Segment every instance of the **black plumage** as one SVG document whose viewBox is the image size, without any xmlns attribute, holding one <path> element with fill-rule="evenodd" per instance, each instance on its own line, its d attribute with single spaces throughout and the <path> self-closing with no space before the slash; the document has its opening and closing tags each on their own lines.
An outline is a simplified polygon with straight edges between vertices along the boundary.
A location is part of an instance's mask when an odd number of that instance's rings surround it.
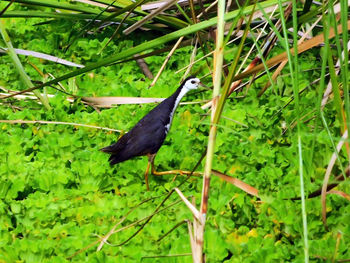
<svg viewBox="0 0 350 263">
<path fill-rule="evenodd" d="M 199 79 L 194 77 L 187 78 L 173 94 L 154 108 L 146 115 L 127 133 L 120 138 L 116 143 L 115 143 L 100 150 L 111 155 L 109 159 L 110 165 L 113 165 L 130 159 L 137 156 L 144 156 L 142 155 L 154 156 L 162 145 L 170 128 L 173 115 L 180 100 L 189 90 L 197 88 L 200 83 Z M 148 189 L 147 175 L 145 175 L 147 187 Z M 148 165 L 146 173 L 148 173 Z"/>
<path fill-rule="evenodd" d="M 159 149 L 163 143 L 166 137 L 166 130 L 165 126 L 170 123 L 170 110 L 165 111 L 162 109 L 163 105 L 172 105 L 175 101 L 172 95 L 171 96 L 153 109 L 136 124 L 129 132 L 124 135 L 115 143 L 102 149 L 103 152 L 110 153 L 111 155 L 109 159 L 111 165 L 113 165 L 130 159 L 137 156 L 142 156 L 148 154 L 155 154 Z"/>
</svg>

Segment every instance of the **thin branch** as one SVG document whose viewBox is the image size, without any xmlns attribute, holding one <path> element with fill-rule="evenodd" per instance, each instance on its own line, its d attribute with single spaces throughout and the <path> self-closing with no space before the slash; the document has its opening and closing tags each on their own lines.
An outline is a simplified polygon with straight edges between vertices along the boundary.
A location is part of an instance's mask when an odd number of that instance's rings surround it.
<svg viewBox="0 0 350 263">
<path fill-rule="evenodd" d="M 129 34 L 146 23 L 146 22 L 150 20 L 157 15 L 170 7 L 175 4 L 178 0 L 169 0 L 168 2 L 157 9 L 153 11 L 142 19 L 135 23 L 131 26 L 123 31 L 124 34 L 127 35 Z"/>
<path fill-rule="evenodd" d="M 164 69 L 166 65 L 175 51 L 178 47 L 182 41 L 184 37 L 180 37 L 174 46 L 168 54 L 161 67 L 158 72 L 156 76 L 150 85 L 149 88 L 153 87 L 157 81 Z"/>
<path fill-rule="evenodd" d="M 117 132 L 121 133 L 121 130 L 118 130 L 110 128 L 103 127 L 92 125 L 83 124 L 77 123 L 67 122 L 49 121 L 35 120 L 31 121 L 23 120 L 0 120 L 0 123 L 19 124 L 48 124 L 63 125 L 78 126 L 83 127 L 92 128 L 110 131 Z"/>
<path fill-rule="evenodd" d="M 187 222 L 187 220 L 183 220 L 181 221 L 174 226 L 172 228 L 159 238 L 158 238 L 156 242 L 159 242 L 160 241 L 167 236 L 177 228 L 181 226 L 182 225 Z"/>
<path fill-rule="evenodd" d="M 327 192 L 331 191 L 334 188 L 338 186 L 340 182 L 344 180 L 344 175 L 341 173 L 334 179 L 335 183 L 329 184 L 327 186 Z M 308 199 L 313 198 L 314 198 L 321 195 L 322 189 L 322 188 L 317 189 L 319 190 L 314 191 L 308 195 Z M 345 171 L 345 175 L 346 177 L 350 177 L 350 166 L 348 167 L 347 167 Z M 291 198 L 290 200 L 294 201 L 299 200 L 301 200 L 301 197 L 293 197 L 295 198 Z M 288 199 L 284 199 L 287 200 L 289 200 Z"/>
</svg>

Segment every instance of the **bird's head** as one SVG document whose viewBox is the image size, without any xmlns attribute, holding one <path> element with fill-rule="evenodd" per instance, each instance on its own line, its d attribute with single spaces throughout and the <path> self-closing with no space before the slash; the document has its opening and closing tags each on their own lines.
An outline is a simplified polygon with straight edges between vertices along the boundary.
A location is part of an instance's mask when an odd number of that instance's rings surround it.
<svg viewBox="0 0 350 263">
<path fill-rule="evenodd" d="M 197 89 L 200 84 L 200 79 L 192 76 L 187 78 L 186 78 L 183 83 L 183 88 L 190 90 L 194 90 Z"/>
</svg>

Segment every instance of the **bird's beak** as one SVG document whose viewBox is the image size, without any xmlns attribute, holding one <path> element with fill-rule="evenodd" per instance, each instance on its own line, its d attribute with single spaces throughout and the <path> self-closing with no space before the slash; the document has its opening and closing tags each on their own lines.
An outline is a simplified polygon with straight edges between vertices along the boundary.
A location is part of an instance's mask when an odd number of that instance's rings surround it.
<svg viewBox="0 0 350 263">
<path fill-rule="evenodd" d="M 199 82 L 199 86 L 203 87 L 209 90 L 210 88 L 201 82 Z"/>
</svg>

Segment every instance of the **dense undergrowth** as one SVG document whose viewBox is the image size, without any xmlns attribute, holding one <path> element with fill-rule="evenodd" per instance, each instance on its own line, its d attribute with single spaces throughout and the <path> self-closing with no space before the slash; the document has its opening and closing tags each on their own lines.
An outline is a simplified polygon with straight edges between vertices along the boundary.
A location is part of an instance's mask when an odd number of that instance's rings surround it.
<svg viewBox="0 0 350 263">
<path fill-rule="evenodd" d="M 181 176 L 150 177 L 150 191 L 146 191 L 143 174 L 147 163 L 146 158 L 138 158 L 110 167 L 106 155 L 98 150 L 117 139 L 120 133 L 71 125 L 42 124 L 18 124 L 0 123 L 0 262 L 118 262 L 192 262 L 187 225 L 183 224 L 159 241 L 162 236 L 183 220 L 191 219 L 192 215 L 175 194 L 163 206 L 173 205 L 153 217 L 138 235 L 122 246 L 104 245 L 101 251 L 96 252 L 96 245 L 75 255 L 80 250 L 104 235 L 134 207 L 144 200 L 153 198 L 131 212 L 121 226 L 125 226 L 150 215 L 170 190 L 185 179 Z M 249 89 L 231 97 L 225 106 L 218 130 L 213 168 L 242 180 L 258 189 L 262 200 L 257 199 L 216 177 L 212 177 L 205 238 L 206 262 L 304 262 L 300 200 L 290 200 L 300 195 L 299 185 L 297 136 L 294 125 L 296 114 L 293 102 L 285 108 L 293 94 L 291 81 L 288 70 L 284 70 L 274 86 L 261 97 L 256 96 L 267 81 L 267 75 L 255 81 Z M 11 18 L 5 23 L 14 47 L 42 52 L 83 64 L 94 62 L 148 40 L 148 32 L 137 32 L 129 37 L 122 37 L 110 44 L 98 55 L 99 51 L 104 47 L 113 31 L 107 28 L 97 34 L 80 36 L 64 54 L 63 47 L 68 43 L 71 32 L 80 28 L 80 24 L 73 21 L 58 20 L 47 24 L 37 25 L 45 19 Z M 176 50 L 155 86 L 148 90 L 151 81 L 145 77 L 135 61 L 103 67 L 61 83 L 68 93 L 80 96 L 108 96 L 167 97 L 177 88 L 182 75 L 173 73 L 189 63 L 192 47 L 186 47 Z M 97 110 L 77 100 L 72 103 L 67 100 L 67 95 L 47 86 L 44 91 L 55 96 L 49 99 L 52 110 L 48 111 L 35 101 L 11 99 L 1 101 L 0 120 L 39 120 L 87 124 L 127 131 L 156 104 L 125 105 Z M 170 133 L 155 159 L 158 170 L 193 169 L 205 150 L 209 127 L 208 111 L 201 108 L 202 103 L 179 106 Z M 350 217 L 348 200 L 337 195 L 327 195 L 327 231 L 322 224 L 320 197 L 308 199 L 306 204 L 311 262 L 323 262 L 323 258 L 349 259 L 350 255 L 349 227 Z M 320 119 L 316 119 L 301 125 L 306 194 L 310 193 L 320 188 L 334 147 Z M 303 115 L 314 110 L 320 93 L 310 82 L 320 77 L 321 58 L 318 49 L 299 55 L 300 68 L 299 83 L 301 89 L 308 87 L 299 99 Z M 34 67 L 45 74 L 50 73 L 57 77 L 71 71 L 69 67 L 31 57 L 20 57 L 27 73 L 33 80 L 46 81 Z M 22 90 L 23 85 L 8 55 L 0 56 L 0 86 L 12 90 Z M 193 177 L 180 188 L 187 197 L 193 196 L 199 205 L 202 183 L 199 177 Z M 333 134 L 338 134 L 341 125 L 335 118 L 335 107 L 329 102 L 324 111 L 327 122 Z M 128 239 L 139 227 L 141 223 L 109 237 L 108 242 L 117 245 Z M 164 61 L 166 54 L 145 58 L 151 71 L 155 73 Z M 183 101 L 202 101 L 211 97 L 210 90 L 190 93 Z M 204 61 L 196 64 L 192 72 L 199 77 L 209 72 Z M 342 191 L 350 192 L 346 181 L 337 188 Z M 248 50 L 252 42 L 249 38 L 243 50 Z M 165 258 L 152 256 L 187 254 Z M 210 85 L 210 78 L 204 78 L 203 82 Z M 276 47 L 275 53 L 283 52 L 281 47 Z M 229 53 L 224 56 L 229 60 L 233 55 Z M 203 162 L 196 170 L 203 171 Z"/>
</svg>

